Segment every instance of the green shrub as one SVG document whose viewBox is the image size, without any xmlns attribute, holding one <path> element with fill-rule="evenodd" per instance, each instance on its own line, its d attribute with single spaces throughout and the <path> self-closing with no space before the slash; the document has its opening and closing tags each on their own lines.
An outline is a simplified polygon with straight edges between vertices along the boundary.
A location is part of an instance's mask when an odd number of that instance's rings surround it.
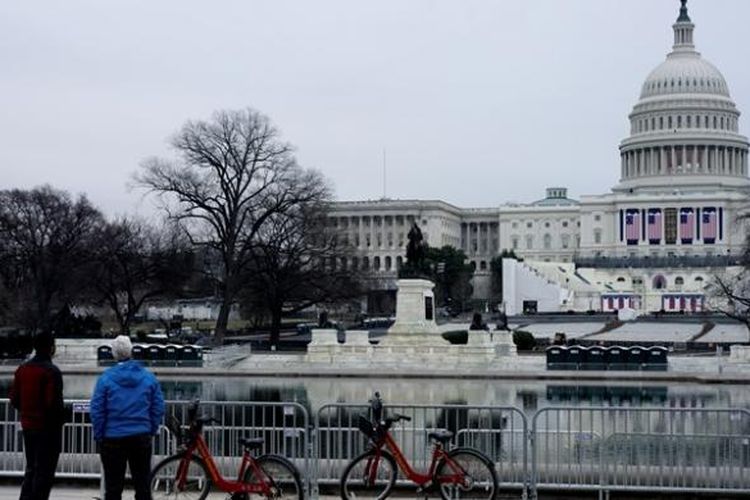
<svg viewBox="0 0 750 500">
<path fill-rule="evenodd" d="M 464 330 L 457 330 L 453 331 L 448 331 L 443 333 L 442 337 L 447 340 L 452 344 L 467 344 L 468 338 L 468 331 Z"/>
<path fill-rule="evenodd" d="M 533 350 L 536 345 L 536 341 L 534 337 L 530 332 L 519 330 L 513 332 L 513 340 L 516 346 L 519 351 L 528 351 Z"/>
</svg>

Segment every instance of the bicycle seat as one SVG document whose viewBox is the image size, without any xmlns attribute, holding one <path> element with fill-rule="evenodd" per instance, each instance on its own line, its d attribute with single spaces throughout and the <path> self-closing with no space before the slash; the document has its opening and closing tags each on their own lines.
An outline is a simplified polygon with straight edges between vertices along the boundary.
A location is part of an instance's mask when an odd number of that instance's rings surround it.
<svg viewBox="0 0 750 500">
<path fill-rule="evenodd" d="M 240 438 L 239 441 L 240 445 L 249 450 L 252 450 L 261 448 L 264 442 L 264 438 Z"/>
<path fill-rule="evenodd" d="M 454 434 L 453 432 L 445 430 L 441 430 L 437 431 L 428 433 L 428 438 L 444 444 L 451 440 Z"/>
</svg>

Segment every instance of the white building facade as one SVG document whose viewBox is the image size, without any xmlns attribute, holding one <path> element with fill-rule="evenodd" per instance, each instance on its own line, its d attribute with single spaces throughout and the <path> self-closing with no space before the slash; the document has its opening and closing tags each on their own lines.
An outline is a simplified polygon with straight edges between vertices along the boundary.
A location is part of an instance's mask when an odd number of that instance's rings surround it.
<svg viewBox="0 0 750 500">
<path fill-rule="evenodd" d="M 353 264 L 385 279 L 384 286 L 392 286 L 403 257 L 410 224 L 418 222 L 430 246 L 450 245 L 462 249 L 475 266 L 474 295 L 480 299 L 489 298 L 489 262 L 503 250 L 512 250 L 530 265 L 537 261 L 539 273 L 551 268 L 543 263 L 573 263 L 587 282 L 584 300 L 575 301 L 571 290 L 562 291 L 560 309 L 570 308 L 617 309 L 621 301 L 642 310 L 699 310 L 704 304 L 703 291 L 711 276 L 731 268 L 742 253 L 747 231 L 742 215 L 747 208 L 750 180 L 748 173 L 748 139 L 739 133 L 739 111 L 731 98 L 728 85 L 719 70 L 703 58 L 694 46 L 694 26 L 684 0 L 674 27 L 674 45 L 666 60 L 651 72 L 642 86 L 640 97 L 629 116 L 632 132 L 620 143 L 620 181 L 610 193 L 570 200 L 564 187 L 547 188 L 546 196 L 537 202 L 476 209 L 459 208 L 441 201 L 386 200 L 336 203 L 331 215 L 333 224 L 342 229 L 361 254 Z M 549 275 L 545 279 L 553 282 L 561 277 Z M 599 296 L 594 300 L 595 288 L 599 287 Z"/>
</svg>

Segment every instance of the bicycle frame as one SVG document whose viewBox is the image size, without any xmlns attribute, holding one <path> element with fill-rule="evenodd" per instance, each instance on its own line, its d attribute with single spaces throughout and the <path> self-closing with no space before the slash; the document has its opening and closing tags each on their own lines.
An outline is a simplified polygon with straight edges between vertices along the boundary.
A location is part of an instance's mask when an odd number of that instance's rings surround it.
<svg viewBox="0 0 750 500">
<path fill-rule="evenodd" d="M 440 477 L 440 483 L 465 484 L 465 471 L 454 461 L 450 457 L 441 444 L 437 443 L 433 450 L 430 466 L 426 474 L 416 471 L 411 465 L 406 458 L 398 445 L 386 429 L 382 438 L 375 443 L 375 455 L 367 465 L 367 469 L 370 476 L 368 480 L 374 483 L 378 463 L 382 455 L 380 453 L 384 445 L 390 451 L 398 467 L 409 480 L 422 487 L 431 483 L 434 475 L 436 466 L 440 459 L 444 459 L 448 465 L 453 471 L 453 475 Z"/>
<path fill-rule="evenodd" d="M 221 490 L 227 493 L 258 493 L 268 496 L 272 496 L 272 481 L 259 466 L 247 450 L 244 451 L 237 481 L 226 479 L 221 475 L 201 433 L 198 434 L 186 449 L 178 469 L 176 477 L 178 489 L 184 488 L 187 477 L 187 473 L 191 457 L 196 452 L 202 458 L 213 484 Z M 252 469 L 256 477 L 261 479 L 255 483 L 244 483 L 242 480 L 248 469 Z"/>
</svg>

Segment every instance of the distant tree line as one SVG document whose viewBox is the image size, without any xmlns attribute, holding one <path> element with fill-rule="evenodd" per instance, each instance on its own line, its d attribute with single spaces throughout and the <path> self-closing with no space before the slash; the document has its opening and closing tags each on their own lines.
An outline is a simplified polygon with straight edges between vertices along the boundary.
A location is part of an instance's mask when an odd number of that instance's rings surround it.
<svg viewBox="0 0 750 500">
<path fill-rule="evenodd" d="M 314 305 L 345 300 L 362 293 L 356 273 L 339 264 L 351 260 L 353 250 L 326 221 L 332 194 L 326 179 L 317 171 L 299 166 L 288 143 L 281 141 L 279 133 L 267 117 L 251 109 L 216 112 L 209 121 L 188 121 L 171 140 L 174 158 L 148 158 L 135 175 L 136 184 L 158 195 L 165 220 L 157 222 L 127 217 L 109 220 L 82 195 L 77 197 L 48 186 L 0 191 L 0 324 L 19 325 L 32 330 L 55 325 L 57 316 L 76 305 L 98 304 L 110 307 L 123 333 L 127 332 L 145 302 L 153 299 L 210 294 L 222 302 L 214 334 L 220 343 L 226 333 L 231 306 L 238 303 L 269 315 L 272 344 L 278 341 L 282 316 Z"/>
</svg>

